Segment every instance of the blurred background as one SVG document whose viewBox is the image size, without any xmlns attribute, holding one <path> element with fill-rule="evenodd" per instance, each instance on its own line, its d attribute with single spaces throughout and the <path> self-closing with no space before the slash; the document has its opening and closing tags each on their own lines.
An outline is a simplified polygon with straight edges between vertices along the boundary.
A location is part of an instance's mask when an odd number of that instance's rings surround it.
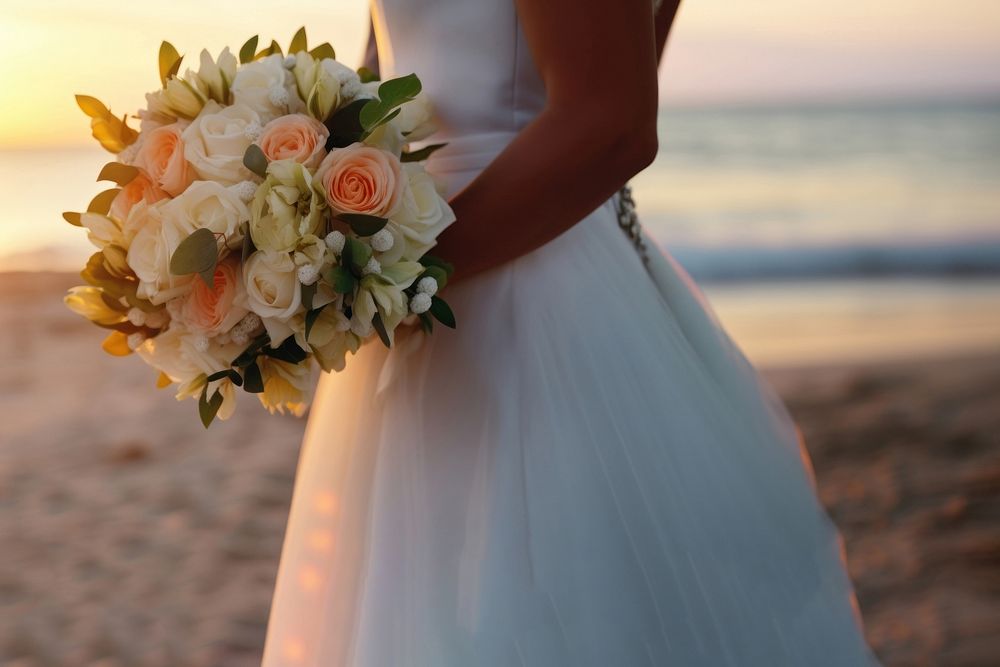
<svg viewBox="0 0 1000 667">
<path fill-rule="evenodd" d="M 1000 4 L 986 0 L 883 0 L 730 2 L 693 0 L 681 7 L 661 73 L 660 156 L 633 184 L 644 225 L 698 280 L 724 325 L 785 399 L 804 432 L 825 504 L 840 527 L 870 641 L 887 665 L 993 666 L 1000 651 L 1000 203 Z M 98 349 L 103 332 L 64 309 L 60 298 L 91 251 L 84 235 L 61 220 L 62 210 L 80 210 L 101 187 L 93 179 L 109 156 L 89 137 L 88 120 L 73 103 L 72 93 L 93 94 L 119 113 L 134 112 L 157 84 L 156 50 L 164 38 L 192 59 L 201 48 L 239 47 L 252 33 L 284 43 L 304 24 L 314 42 L 329 40 L 345 63 L 359 64 L 367 34 L 367 2 L 304 0 L 288 5 L 206 0 L 169 3 L 42 0 L 0 10 L 0 203 L 0 595 L 0 665 L 243 666 L 259 662 L 304 421 L 270 416 L 246 400 L 237 419 L 202 430 L 194 406 L 154 389 L 155 373 L 135 359 L 109 358 Z"/>
</svg>

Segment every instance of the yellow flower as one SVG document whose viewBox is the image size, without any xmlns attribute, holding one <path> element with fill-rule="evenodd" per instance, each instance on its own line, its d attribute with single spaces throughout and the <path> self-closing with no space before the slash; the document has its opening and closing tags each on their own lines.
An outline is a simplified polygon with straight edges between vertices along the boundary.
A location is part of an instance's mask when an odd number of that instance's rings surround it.
<svg viewBox="0 0 1000 667">
<path fill-rule="evenodd" d="M 99 288 L 87 286 L 78 286 L 70 289 L 68 294 L 64 296 L 64 303 L 73 311 L 100 325 L 108 325 L 120 323 L 125 320 L 123 313 L 110 307 L 103 297 L 102 292 Z"/>
<path fill-rule="evenodd" d="M 295 364 L 278 360 L 271 357 L 261 356 L 258 360 L 265 390 L 258 395 L 260 401 L 272 414 L 276 412 L 284 414 L 286 410 L 297 416 L 302 416 L 308 406 L 312 380 L 310 365 Z"/>
</svg>

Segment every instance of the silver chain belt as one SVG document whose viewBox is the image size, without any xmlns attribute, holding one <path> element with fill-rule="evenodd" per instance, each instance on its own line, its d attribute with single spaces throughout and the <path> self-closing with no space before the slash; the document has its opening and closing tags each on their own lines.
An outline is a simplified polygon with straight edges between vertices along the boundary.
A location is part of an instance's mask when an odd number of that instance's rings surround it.
<svg viewBox="0 0 1000 667">
<path fill-rule="evenodd" d="M 644 264 L 648 265 L 649 259 L 647 246 L 642 236 L 641 227 L 636 210 L 636 206 L 630 185 L 626 184 L 619 190 L 617 210 L 618 223 L 620 227 L 631 241 Z"/>
</svg>

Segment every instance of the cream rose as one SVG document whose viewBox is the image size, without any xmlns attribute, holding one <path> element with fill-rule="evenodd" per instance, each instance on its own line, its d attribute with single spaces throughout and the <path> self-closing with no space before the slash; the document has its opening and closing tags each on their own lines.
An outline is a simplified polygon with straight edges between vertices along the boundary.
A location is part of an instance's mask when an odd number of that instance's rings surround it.
<svg viewBox="0 0 1000 667">
<path fill-rule="evenodd" d="M 218 263 L 214 276 L 213 287 L 208 287 L 202 279 L 193 281 L 191 291 L 187 296 L 181 310 L 183 320 L 191 329 L 212 335 L 228 331 L 247 314 L 245 289 L 238 260 L 228 259 Z"/>
<path fill-rule="evenodd" d="M 269 333 L 273 330 L 269 324 L 269 320 L 288 321 L 301 307 L 301 284 L 297 278 L 297 268 L 288 253 L 257 250 L 249 257 L 243 269 L 249 309 L 261 316 Z M 280 339 L 272 339 L 272 344 L 277 345 L 291 332 L 290 328 Z M 282 332 L 283 328 L 279 327 L 277 331 Z"/>
<path fill-rule="evenodd" d="M 356 213 L 386 217 L 396 208 L 404 184 L 401 165 L 397 157 L 388 151 L 358 143 L 331 151 L 323 161 L 317 171 L 316 176 L 326 201 L 333 210 L 343 213 Z"/>
<path fill-rule="evenodd" d="M 456 219 L 453 211 L 445 199 L 440 195 L 432 178 L 421 166 L 414 164 L 404 164 L 403 169 L 406 185 L 400 198 L 399 205 L 393 214 L 391 224 L 396 227 L 406 240 L 406 250 L 400 254 L 404 259 L 416 260 L 435 245 L 437 236 Z"/>
<path fill-rule="evenodd" d="M 325 152 L 325 145 L 329 132 L 324 124 L 305 114 L 290 114 L 271 121 L 263 129 L 258 144 L 267 158 L 272 161 L 283 160 L 293 160 L 311 169 L 315 169 L 323 159 Z"/>
<path fill-rule="evenodd" d="M 185 157 L 185 149 L 182 137 L 182 128 L 179 122 L 154 129 L 145 138 L 136 156 L 136 165 L 145 171 L 153 182 L 171 196 L 178 196 L 194 179 L 195 173 L 190 167 Z"/>
<path fill-rule="evenodd" d="M 168 196 L 157 184 L 152 181 L 146 173 L 141 172 L 122 188 L 111 204 L 109 213 L 111 217 L 121 221 L 126 221 L 134 205 L 141 201 L 150 204 L 160 201 Z"/>
<path fill-rule="evenodd" d="M 297 93 L 294 78 L 284 66 L 284 57 L 278 54 L 274 54 L 246 64 L 239 68 L 234 78 L 231 89 L 235 103 L 248 106 L 260 115 L 264 123 L 284 114 L 297 112 L 303 109 L 304 105 Z"/>
<path fill-rule="evenodd" d="M 212 100 L 205 107 L 202 112 L 184 131 L 185 157 L 202 179 L 217 181 L 226 185 L 233 185 L 255 177 L 243 164 L 243 158 L 261 124 L 260 116 L 251 108 L 240 103 L 223 108 Z"/>
<path fill-rule="evenodd" d="M 242 238 L 239 232 L 241 223 L 249 220 L 249 209 L 239 196 L 235 188 L 227 187 L 212 181 L 196 181 L 182 195 L 164 203 L 162 210 L 163 217 L 171 222 L 185 237 L 197 229 L 206 228 L 226 239 L 230 247 L 235 247 L 235 242 Z"/>
<path fill-rule="evenodd" d="M 129 246 L 126 261 L 139 279 L 137 295 L 159 305 L 173 298 L 187 293 L 191 287 L 192 275 L 176 276 L 169 271 L 170 258 L 174 249 L 190 232 L 178 227 L 173 218 L 165 221 L 162 212 L 165 201 L 144 208 L 145 219 Z"/>
</svg>

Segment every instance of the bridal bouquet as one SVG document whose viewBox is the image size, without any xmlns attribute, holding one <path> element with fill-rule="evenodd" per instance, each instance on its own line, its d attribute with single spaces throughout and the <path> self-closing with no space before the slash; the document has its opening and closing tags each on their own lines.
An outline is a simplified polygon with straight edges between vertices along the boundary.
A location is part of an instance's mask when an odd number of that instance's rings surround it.
<svg viewBox="0 0 1000 667">
<path fill-rule="evenodd" d="M 302 414 L 309 403 L 314 363 L 325 371 L 344 369 L 347 355 L 375 336 L 390 347 L 397 326 L 419 323 L 429 333 L 434 319 L 454 328 L 454 315 L 436 292 L 446 284 L 452 266 L 426 253 L 455 216 L 421 163 L 439 144 L 409 151 L 409 144 L 431 134 L 429 107 L 415 74 L 380 82 L 365 68 L 356 71 L 338 62 L 329 43 L 308 50 L 305 29 L 297 31 L 286 56 L 276 42 L 258 51 L 258 37 L 249 39 L 236 56 L 224 48 L 217 58 L 202 50 L 198 69 L 179 74 L 182 57 L 165 41 L 159 51 L 160 89 L 146 95 L 138 131 L 91 96 L 77 96 L 78 105 L 91 119 L 92 135 L 117 158 L 103 167 L 97 180 L 116 184 L 96 196 L 83 213 L 64 213 L 66 221 L 85 230 L 97 249 L 80 274 L 88 285 L 72 288 L 64 299 L 71 309 L 110 331 L 102 348 L 120 357 L 134 352 L 160 372 L 158 386 L 179 385 L 177 398 L 197 397 L 203 425 L 232 415 L 238 387 L 255 395 L 272 412 Z"/>
</svg>

